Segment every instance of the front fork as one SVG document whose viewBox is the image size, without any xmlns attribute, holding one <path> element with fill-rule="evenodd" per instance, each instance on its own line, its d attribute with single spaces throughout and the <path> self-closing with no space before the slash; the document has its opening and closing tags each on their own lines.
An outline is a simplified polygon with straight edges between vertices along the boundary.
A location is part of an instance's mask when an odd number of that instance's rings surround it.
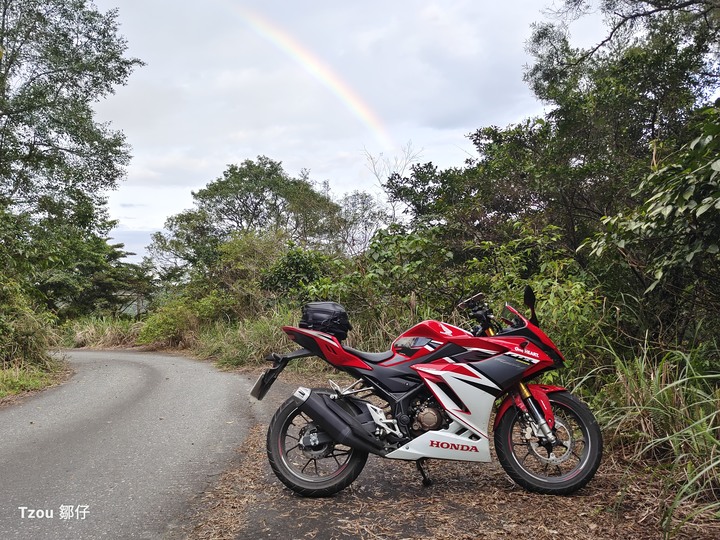
<svg viewBox="0 0 720 540">
<path fill-rule="evenodd" d="M 515 398 L 520 403 L 516 403 L 523 412 L 527 412 L 538 427 L 540 431 L 550 444 L 554 445 L 556 441 L 556 437 L 553 433 L 551 426 L 549 425 L 543 412 L 539 410 L 533 398 L 533 395 L 523 381 L 518 383 L 519 398 Z M 521 404 L 525 407 L 520 406 Z"/>
</svg>

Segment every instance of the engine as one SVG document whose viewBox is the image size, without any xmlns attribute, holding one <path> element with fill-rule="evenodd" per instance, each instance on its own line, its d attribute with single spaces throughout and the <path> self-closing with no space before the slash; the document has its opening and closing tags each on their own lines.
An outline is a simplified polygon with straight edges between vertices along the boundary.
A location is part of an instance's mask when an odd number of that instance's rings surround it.
<svg viewBox="0 0 720 540">
<path fill-rule="evenodd" d="M 446 418 L 442 409 L 432 397 L 422 402 L 419 400 L 413 403 L 411 427 L 412 431 L 416 433 L 421 433 L 427 431 L 439 429 L 446 424 Z"/>
</svg>

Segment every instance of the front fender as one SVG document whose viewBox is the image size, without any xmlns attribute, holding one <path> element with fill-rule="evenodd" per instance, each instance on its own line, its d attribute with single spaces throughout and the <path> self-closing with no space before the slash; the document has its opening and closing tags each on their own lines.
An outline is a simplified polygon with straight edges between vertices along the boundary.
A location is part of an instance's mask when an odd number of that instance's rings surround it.
<svg viewBox="0 0 720 540">
<path fill-rule="evenodd" d="M 527 387 L 532 396 L 539 405 L 551 430 L 554 426 L 555 420 L 549 400 L 547 395 L 554 392 L 566 391 L 564 387 L 538 384 L 528 384 Z M 514 405 L 523 410 L 527 410 L 520 397 L 515 391 L 507 395 L 499 407 L 495 419 L 493 428 L 496 429 L 505 413 Z"/>
</svg>

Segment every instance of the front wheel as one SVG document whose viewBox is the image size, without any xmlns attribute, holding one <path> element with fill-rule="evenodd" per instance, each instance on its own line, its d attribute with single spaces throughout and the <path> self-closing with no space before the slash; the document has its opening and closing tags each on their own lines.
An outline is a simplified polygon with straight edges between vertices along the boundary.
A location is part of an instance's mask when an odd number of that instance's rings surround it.
<svg viewBox="0 0 720 540">
<path fill-rule="evenodd" d="M 300 495 L 311 497 L 325 497 L 337 493 L 352 483 L 362 471 L 367 459 L 367 453 L 332 441 L 323 430 L 300 410 L 292 398 L 284 402 L 274 415 L 270 423 L 267 436 L 267 453 L 272 470 L 285 485 Z"/>
<path fill-rule="evenodd" d="M 592 413 L 584 403 L 566 391 L 547 394 L 555 417 L 554 434 L 557 440 L 552 446 L 536 434 L 532 425 L 519 409 L 513 408 L 507 411 L 501 420 L 494 437 L 496 454 L 500 463 L 505 471 L 515 482 L 529 491 L 546 494 L 565 495 L 575 492 L 590 481 L 600 465 L 603 443 L 600 429 Z"/>
</svg>

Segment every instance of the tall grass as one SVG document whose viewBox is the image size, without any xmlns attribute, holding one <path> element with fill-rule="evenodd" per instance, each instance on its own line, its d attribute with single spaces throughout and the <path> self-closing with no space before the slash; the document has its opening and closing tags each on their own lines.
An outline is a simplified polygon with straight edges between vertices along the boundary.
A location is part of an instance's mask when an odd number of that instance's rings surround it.
<svg viewBox="0 0 720 540">
<path fill-rule="evenodd" d="M 190 351 L 197 356 L 204 359 L 213 359 L 222 367 L 233 367 L 249 365 L 257 365 L 263 362 L 265 357 L 272 352 L 281 352 L 295 348 L 282 331 L 282 325 L 298 325 L 299 314 L 284 308 L 279 308 L 266 314 L 232 323 L 224 323 L 218 322 L 201 329 Z"/>
<path fill-rule="evenodd" d="M 611 436 L 611 443 L 623 453 L 634 464 L 654 463 L 656 469 L 663 479 L 665 498 L 661 503 L 662 516 L 661 525 L 666 537 L 673 537 L 687 523 L 700 519 L 718 519 L 720 509 L 720 374 L 701 372 L 696 365 L 707 365 L 707 359 L 697 359 L 697 352 L 669 351 L 656 358 L 652 354 L 653 350 L 646 340 L 638 355 L 627 357 L 618 354 L 609 346 L 606 351 L 614 357 L 616 381 L 606 384 L 595 409 Z"/>
<path fill-rule="evenodd" d="M 105 317 L 89 317 L 67 322 L 56 330 L 59 345 L 70 348 L 81 348 L 85 347 L 98 348 L 131 347 L 136 345 L 138 336 L 143 326 L 142 322 L 123 318 Z"/>
</svg>

